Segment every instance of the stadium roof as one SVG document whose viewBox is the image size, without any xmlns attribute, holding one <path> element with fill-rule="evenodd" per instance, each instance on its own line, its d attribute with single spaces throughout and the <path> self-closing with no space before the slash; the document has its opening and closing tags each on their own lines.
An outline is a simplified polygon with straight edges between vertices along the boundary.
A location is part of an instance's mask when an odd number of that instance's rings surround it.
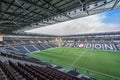
<svg viewBox="0 0 120 80">
<path fill-rule="evenodd" d="M 12 33 L 14 31 L 28 30 L 28 29 L 37 28 L 32 26 L 36 25 L 40 25 L 38 26 L 41 27 L 57 23 L 82 17 L 98 13 L 115 9 L 120 8 L 120 0 L 0 0 L 0 33 Z"/>
</svg>

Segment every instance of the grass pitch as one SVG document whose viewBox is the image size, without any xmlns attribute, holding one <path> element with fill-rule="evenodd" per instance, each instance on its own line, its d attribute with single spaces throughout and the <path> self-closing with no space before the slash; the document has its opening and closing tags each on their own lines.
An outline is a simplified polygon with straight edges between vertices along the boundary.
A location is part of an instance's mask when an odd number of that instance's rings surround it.
<svg viewBox="0 0 120 80">
<path fill-rule="evenodd" d="M 41 59 L 45 61 L 50 63 L 54 63 L 58 65 L 65 66 L 67 65 L 72 66 L 78 68 L 82 68 L 96 73 L 106 75 L 114 78 L 120 78 L 120 52 L 107 51 L 97 50 L 84 49 L 76 48 L 54 48 L 56 49 L 47 50 L 39 52 L 37 52 L 29 54 L 27 55 L 34 57 L 38 59 Z M 113 80 L 112 78 L 110 79 Z"/>
</svg>

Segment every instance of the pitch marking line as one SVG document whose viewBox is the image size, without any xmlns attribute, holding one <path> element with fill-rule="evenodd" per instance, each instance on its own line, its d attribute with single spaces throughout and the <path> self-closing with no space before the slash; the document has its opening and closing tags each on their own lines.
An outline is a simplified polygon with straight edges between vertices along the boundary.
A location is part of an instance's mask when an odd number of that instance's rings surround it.
<svg viewBox="0 0 120 80">
<path fill-rule="evenodd" d="M 84 68 L 78 66 L 74 66 L 73 64 L 73 67 L 79 68 L 83 70 L 88 71 L 101 75 L 112 78 L 118 80 L 120 80 L 120 78 L 118 77 L 107 74 L 96 71 Z"/>
<path fill-rule="evenodd" d="M 79 66 L 74 66 L 74 65 L 85 53 L 85 52 L 89 51 L 86 49 L 82 54 L 78 56 L 78 57 L 70 66 L 76 67 L 81 69 L 89 71 L 95 73 L 105 76 L 110 77 L 117 80 L 120 80 L 120 78 L 118 77 L 117 77 L 103 73 L 92 70 L 84 68 L 78 67 Z"/>
<path fill-rule="evenodd" d="M 78 56 L 78 58 L 70 65 L 73 66 L 85 53 L 85 52 L 89 51 L 86 49 L 82 54 Z"/>
</svg>

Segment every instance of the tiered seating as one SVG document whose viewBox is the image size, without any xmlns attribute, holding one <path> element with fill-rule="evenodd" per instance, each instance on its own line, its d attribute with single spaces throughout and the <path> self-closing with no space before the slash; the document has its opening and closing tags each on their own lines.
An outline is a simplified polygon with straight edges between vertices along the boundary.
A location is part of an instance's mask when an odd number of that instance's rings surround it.
<svg viewBox="0 0 120 80">
<path fill-rule="evenodd" d="M 43 49 L 45 48 L 40 45 L 33 45 L 40 50 L 45 50 Z"/>
<path fill-rule="evenodd" d="M 50 48 L 52 47 L 48 45 L 50 44 L 42 44 L 46 49 Z"/>
<path fill-rule="evenodd" d="M 12 40 L 6 40 L 5 43 L 8 44 L 14 44 L 14 41 Z"/>
<path fill-rule="evenodd" d="M 50 43 L 48 44 L 52 47 L 56 47 L 58 46 L 52 43 Z"/>
<path fill-rule="evenodd" d="M 8 78 L 10 79 L 8 80 L 17 80 L 15 77 L 6 65 L 1 61 L 0 62 L 0 66 L 3 70 Z"/>
<path fill-rule="evenodd" d="M 13 77 L 15 76 L 15 79 L 8 79 L 11 80 L 79 80 L 79 79 L 73 76 L 67 74 L 63 72 L 62 72 L 50 67 L 48 67 L 47 63 L 45 68 L 45 65 L 44 67 L 42 66 L 34 66 L 29 64 L 25 62 L 22 62 L 22 64 L 18 62 L 15 60 L 14 63 L 10 61 L 9 60 L 9 65 L 11 65 L 11 67 L 4 64 L 5 63 L 0 63 L 0 65 L 5 65 L 1 68 L 5 71 L 8 69 L 9 72 L 5 72 L 5 74 L 10 74 L 8 75 L 14 74 Z M 30 62 L 40 63 L 40 61 L 35 60 L 37 59 L 28 58 L 14 54 L 11 54 L 1 53 L 1 56 L 4 56 L 9 58 L 13 58 L 21 61 L 21 60 L 25 61 Z M 93 79 L 82 76 L 81 79 L 82 80 L 93 80 Z M 8 78 L 12 78 L 10 76 L 6 75 Z M 4 68 L 3 67 L 7 67 L 7 69 L 3 69 Z M 71 74 L 71 72 L 68 73 Z M 0 80 L 2 80 L 1 78 Z M 18 64 L 15 64 L 16 63 Z"/>
<path fill-rule="evenodd" d="M 27 80 L 37 80 L 35 77 L 28 72 L 23 69 L 10 61 L 9 62 L 10 66 L 13 68 L 21 75 Z"/>
<path fill-rule="evenodd" d="M 67 43 L 63 46 L 68 47 L 74 47 L 75 44 L 73 43 Z"/>
<path fill-rule="evenodd" d="M 14 44 L 20 44 L 22 42 L 19 40 L 14 40 Z"/>
<path fill-rule="evenodd" d="M 29 45 L 28 46 L 24 46 L 31 52 L 37 51 L 38 50 L 33 47 L 34 46 Z"/>
<path fill-rule="evenodd" d="M 32 43 L 37 44 L 38 42 L 38 40 L 31 40 Z"/>
<path fill-rule="evenodd" d="M 35 78 L 36 76 L 38 80 L 40 79 L 41 80 L 46 80 L 48 79 L 44 76 L 38 73 L 32 69 L 27 66 L 26 67 L 27 63 L 26 65 L 21 65 L 23 64 L 18 63 L 18 66 L 27 71 L 31 73 L 30 74 L 34 76 Z"/>
<path fill-rule="evenodd" d="M 79 80 L 79 79 L 69 75 L 56 70 L 48 67 L 44 67 L 36 66 L 25 64 L 25 65 L 18 62 L 17 64 L 19 65 L 14 64 L 13 62 L 9 61 L 9 64 L 22 75 L 28 80 L 34 80 L 32 79 L 36 80 L 34 79 L 41 80 Z"/>
<path fill-rule="evenodd" d="M 13 47 L 19 50 L 19 52 L 24 53 L 24 54 L 29 53 L 23 46 L 15 46 L 17 47 Z"/>
<path fill-rule="evenodd" d="M 12 52 L 14 52 L 26 54 L 32 52 L 38 51 L 41 50 L 39 51 L 51 48 L 57 47 L 57 45 L 51 43 L 47 44 L 45 44 L 41 43 L 43 44 L 38 44 L 30 45 L 20 46 L 16 46 L 12 48 L 5 48 L 8 50 Z"/>
<path fill-rule="evenodd" d="M 50 65 L 46 63 L 36 59 L 30 57 L 24 56 L 20 56 L 12 54 L 2 53 L 2 51 L 0 55 L 6 57 L 14 59 L 19 60 L 30 62 L 31 62 L 43 65 L 49 65 L 50 67 Z"/>
<path fill-rule="evenodd" d="M 24 40 L 21 42 L 24 42 L 26 44 L 30 44 L 30 40 Z"/>
<path fill-rule="evenodd" d="M 9 63 L 9 65 L 4 63 L 1 61 L 0 62 L 0 66 L 4 72 L 5 74 L 5 75 L 3 73 L 0 75 L 0 78 L 0 80 L 79 80 L 79 79 L 73 76 L 71 76 L 65 73 L 61 72 L 49 67 L 37 66 L 30 65 L 25 63 L 23 64 L 22 64 L 18 62 L 13 63 L 12 61 L 8 61 Z M 3 75 L 5 76 L 2 77 L 1 76 L 1 75 Z M 0 73 L 2 72 L 1 70 L 0 69 Z"/>
<path fill-rule="evenodd" d="M 48 49 L 43 45 L 45 44 L 39 44 L 39 46 L 40 46 L 44 49 L 42 50 Z"/>
<path fill-rule="evenodd" d="M 7 79 L 4 73 L 1 68 L 0 66 L 0 80 L 7 80 Z"/>
<path fill-rule="evenodd" d="M 0 41 L 0 46 L 4 46 L 5 44 L 5 43 Z"/>
<path fill-rule="evenodd" d="M 19 50 L 12 48 L 5 48 L 8 50 L 12 51 L 19 52 Z"/>
</svg>

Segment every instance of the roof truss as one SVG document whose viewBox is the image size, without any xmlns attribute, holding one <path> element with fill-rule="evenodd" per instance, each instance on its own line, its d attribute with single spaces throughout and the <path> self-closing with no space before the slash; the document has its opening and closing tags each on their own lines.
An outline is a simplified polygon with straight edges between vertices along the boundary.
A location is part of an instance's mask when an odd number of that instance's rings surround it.
<svg viewBox="0 0 120 80">
<path fill-rule="evenodd" d="M 7 30 L 12 30 L 9 32 L 16 31 L 22 29 L 26 30 L 27 29 L 37 28 L 33 26 L 36 25 L 38 25 L 38 27 L 46 26 L 49 25 L 73 19 L 90 15 L 106 11 L 116 9 L 120 7 L 120 0 L 0 0 L 0 22 L 7 21 L 8 21 L 7 23 L 0 23 L 0 29 L 1 32 L 5 32 Z M 9 23 L 13 22 L 13 24 L 10 24 L 8 25 L 8 22 L 11 22 Z M 13 29 L 9 29 L 9 26 L 12 28 Z M 1 27 L 5 27 L 5 30 L 4 28 L 2 29 Z M 6 29 L 7 27 L 8 29 Z"/>
</svg>

